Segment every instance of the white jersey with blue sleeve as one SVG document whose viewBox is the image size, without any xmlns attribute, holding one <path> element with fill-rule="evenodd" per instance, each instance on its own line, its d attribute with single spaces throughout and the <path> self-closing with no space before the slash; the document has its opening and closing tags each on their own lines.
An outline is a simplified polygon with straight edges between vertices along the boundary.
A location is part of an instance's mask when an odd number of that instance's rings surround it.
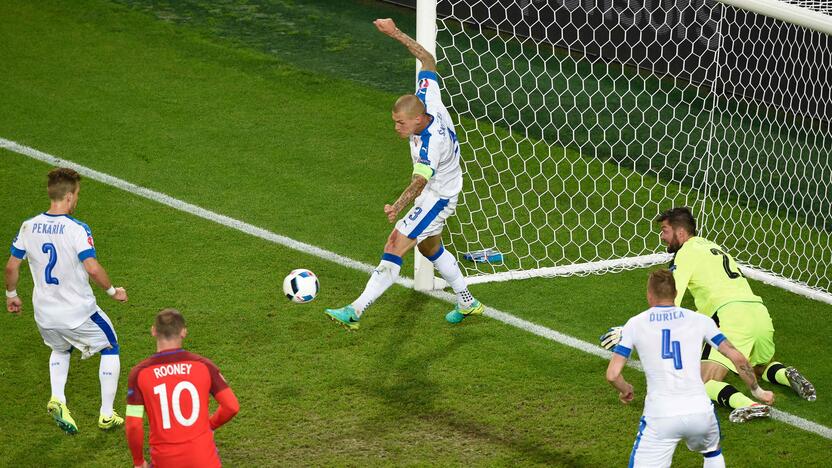
<svg viewBox="0 0 832 468">
<path fill-rule="evenodd" d="M 449 199 L 456 197 L 462 188 L 462 173 L 460 165 L 460 148 L 451 117 L 441 100 L 438 77 L 435 71 L 421 71 L 418 76 L 418 86 L 416 95 L 425 105 L 428 114 L 432 119 L 431 123 L 419 134 L 410 136 L 411 153 L 414 165 L 422 164 L 429 167 L 431 175 L 424 190 L 434 191 L 440 198 Z"/>
<path fill-rule="evenodd" d="M 35 320 L 39 327 L 45 329 L 72 329 L 79 326 L 98 310 L 95 297 L 89 283 L 89 277 L 83 265 L 84 260 L 96 256 L 92 234 L 88 226 L 82 222 L 67 215 L 54 215 L 43 213 L 24 222 L 10 249 L 13 256 L 19 259 L 28 259 L 34 285 L 32 298 Z"/>
<path fill-rule="evenodd" d="M 712 404 L 705 390 L 700 373 L 701 350 L 704 340 L 716 348 L 725 338 L 711 318 L 677 306 L 655 306 L 631 318 L 623 328 L 621 341 L 612 351 L 629 359 L 632 349 L 637 351 L 647 379 L 647 394 L 643 413 L 647 417 L 660 417 L 675 416 L 712 411 Z"/>
</svg>

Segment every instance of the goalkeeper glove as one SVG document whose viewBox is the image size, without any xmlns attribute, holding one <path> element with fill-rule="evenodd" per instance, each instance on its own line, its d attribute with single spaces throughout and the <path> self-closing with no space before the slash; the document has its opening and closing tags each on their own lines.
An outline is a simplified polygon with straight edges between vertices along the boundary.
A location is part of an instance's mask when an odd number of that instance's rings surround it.
<svg viewBox="0 0 832 468">
<path fill-rule="evenodd" d="M 612 350 L 620 341 L 622 337 L 623 326 L 616 326 L 608 329 L 608 331 L 599 338 L 602 347 L 608 350 Z"/>
</svg>

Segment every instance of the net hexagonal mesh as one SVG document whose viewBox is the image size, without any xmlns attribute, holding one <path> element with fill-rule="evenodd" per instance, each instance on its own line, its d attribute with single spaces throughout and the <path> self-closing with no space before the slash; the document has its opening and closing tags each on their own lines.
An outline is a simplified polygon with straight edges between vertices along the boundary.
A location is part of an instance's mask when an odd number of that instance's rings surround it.
<svg viewBox="0 0 832 468">
<path fill-rule="evenodd" d="M 446 103 L 455 115 L 467 180 L 456 216 L 449 225 L 451 242 L 458 253 L 492 250 L 502 252 L 502 261 L 461 263 L 469 278 L 508 272 L 510 277 L 613 270 L 634 265 L 626 260 L 662 252 L 653 218 L 662 210 L 679 205 L 692 206 L 702 235 L 722 244 L 741 263 L 829 292 L 832 287 L 828 266 L 832 263 L 832 41 L 826 34 L 707 0 L 497 0 L 439 0 L 437 7 L 437 54 Z M 568 269 L 568 265 L 600 265 L 599 269 Z"/>
</svg>

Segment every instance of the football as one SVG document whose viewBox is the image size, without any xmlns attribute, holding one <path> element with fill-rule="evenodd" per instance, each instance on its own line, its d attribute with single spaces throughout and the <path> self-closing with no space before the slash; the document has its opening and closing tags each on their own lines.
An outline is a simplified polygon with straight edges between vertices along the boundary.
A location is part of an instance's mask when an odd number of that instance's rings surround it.
<svg viewBox="0 0 832 468">
<path fill-rule="evenodd" d="M 317 296 L 319 289 L 319 283 L 318 279 L 314 273 L 305 269 L 295 269 L 286 276 L 283 282 L 283 290 L 287 298 L 296 303 L 306 303 L 311 301 Z"/>
</svg>

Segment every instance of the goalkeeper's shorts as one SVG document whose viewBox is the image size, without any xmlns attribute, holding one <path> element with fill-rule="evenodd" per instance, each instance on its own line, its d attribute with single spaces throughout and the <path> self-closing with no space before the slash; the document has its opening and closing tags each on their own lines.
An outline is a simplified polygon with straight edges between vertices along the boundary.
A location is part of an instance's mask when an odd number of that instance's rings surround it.
<svg viewBox="0 0 832 468">
<path fill-rule="evenodd" d="M 767 364 L 773 359 L 775 351 L 773 323 L 765 305 L 759 302 L 732 302 L 723 306 L 715 313 L 713 317 L 724 336 L 748 359 L 752 366 Z M 736 373 L 736 369 L 732 362 L 718 351 L 706 344 L 703 350 L 702 359 L 719 363 Z"/>
<path fill-rule="evenodd" d="M 670 467 L 674 453 L 679 441 L 684 440 L 689 450 L 700 453 L 705 457 L 714 457 L 720 455 L 720 432 L 715 413 L 712 411 L 667 417 L 658 417 L 642 416 L 639 429 L 630 457 L 630 467 Z"/>
</svg>

